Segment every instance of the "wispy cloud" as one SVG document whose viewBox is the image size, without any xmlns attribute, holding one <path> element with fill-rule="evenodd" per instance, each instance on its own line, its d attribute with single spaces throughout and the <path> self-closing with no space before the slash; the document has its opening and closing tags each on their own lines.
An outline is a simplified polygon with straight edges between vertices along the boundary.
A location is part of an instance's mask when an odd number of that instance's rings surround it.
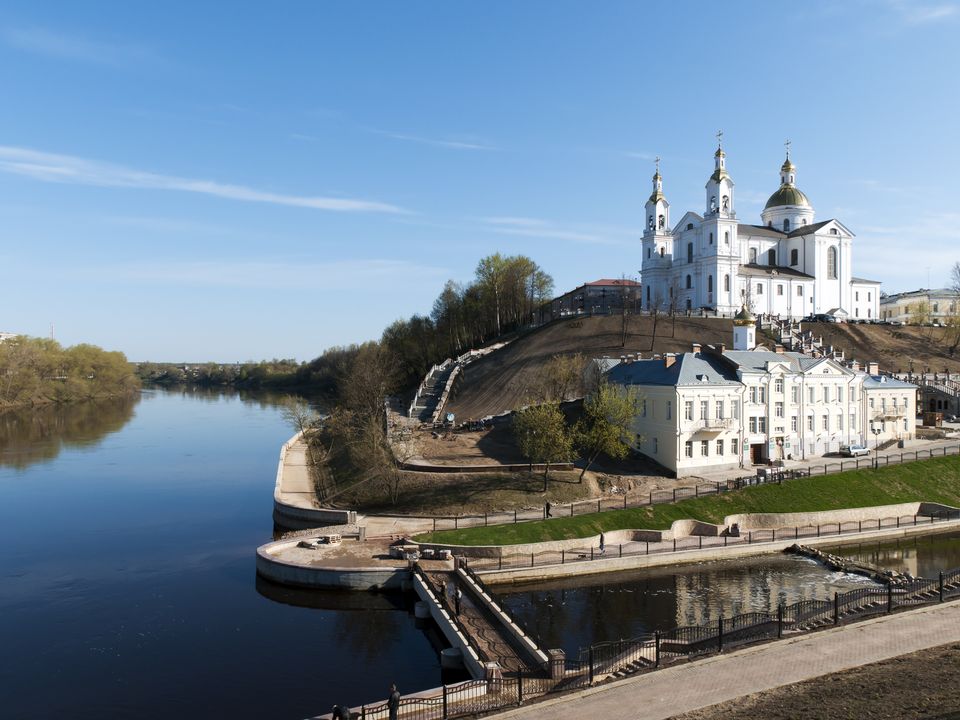
<svg viewBox="0 0 960 720">
<path fill-rule="evenodd" d="M 483 151 L 492 151 L 499 150 L 496 146 L 476 138 L 449 138 L 437 139 L 371 128 L 369 132 L 394 139 L 437 147 L 462 150 Z"/>
<path fill-rule="evenodd" d="M 156 63 L 162 60 L 151 48 L 138 44 L 96 41 L 76 35 L 63 33 L 40 27 L 19 27 L 9 26 L 0 29 L 0 41 L 9 47 L 31 53 L 60 59 L 121 67 L 136 63 Z"/>
<path fill-rule="evenodd" d="M 240 185 L 227 184 L 209 180 L 189 178 L 143 171 L 73 156 L 48 153 L 20 147 L 0 146 L 0 172 L 30 177 L 37 180 L 59 183 L 186 192 L 213 196 L 232 200 L 307 208 L 319 210 L 347 212 L 405 213 L 410 212 L 394 205 L 372 200 L 333 197 L 290 195 L 259 190 Z"/>
<path fill-rule="evenodd" d="M 481 222 L 485 224 L 489 230 L 499 234 L 527 237 L 564 240 L 581 243 L 596 244 L 618 244 L 618 242 L 607 237 L 602 233 L 593 231 L 589 228 L 576 227 L 571 229 L 550 221 L 537 218 L 510 216 L 494 216 L 481 218 Z"/>
<path fill-rule="evenodd" d="M 916 25 L 939 21 L 958 14 L 958 4 L 947 2 L 927 2 L 923 0 L 887 0 L 887 5 L 907 23 Z"/>
<path fill-rule="evenodd" d="M 629 158 L 638 159 L 648 161 L 653 161 L 657 155 L 651 153 L 634 151 L 629 151 L 623 154 Z"/>
<path fill-rule="evenodd" d="M 138 283 L 153 283 L 208 287 L 307 289 L 316 290 L 319 286 L 323 292 L 348 290 L 373 283 L 395 281 L 399 276 L 412 281 L 428 282 L 446 277 L 450 272 L 445 268 L 392 259 L 356 259 L 318 263 L 289 261 L 246 261 L 242 262 L 216 261 L 192 261 L 143 264 L 120 264 L 103 267 L 90 268 L 84 272 L 84 276 L 102 277 L 113 282 L 119 280 Z"/>
</svg>

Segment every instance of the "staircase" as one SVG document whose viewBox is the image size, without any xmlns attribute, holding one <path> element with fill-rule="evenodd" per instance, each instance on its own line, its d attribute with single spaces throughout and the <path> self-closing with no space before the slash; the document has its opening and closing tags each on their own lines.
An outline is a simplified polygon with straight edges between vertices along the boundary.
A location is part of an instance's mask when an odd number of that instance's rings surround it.
<svg viewBox="0 0 960 720">
<path fill-rule="evenodd" d="M 828 358 L 840 362 L 845 360 L 844 351 L 833 346 L 824 344 L 822 336 L 816 338 L 811 331 L 803 331 L 800 322 L 789 319 L 778 319 L 767 316 L 760 321 L 760 328 L 771 333 L 786 350 L 805 354 L 815 358 Z"/>
<path fill-rule="evenodd" d="M 448 359 L 438 365 L 433 366 L 418 389 L 409 410 L 408 416 L 425 423 L 432 422 L 448 380 L 456 365 L 454 361 Z"/>
</svg>

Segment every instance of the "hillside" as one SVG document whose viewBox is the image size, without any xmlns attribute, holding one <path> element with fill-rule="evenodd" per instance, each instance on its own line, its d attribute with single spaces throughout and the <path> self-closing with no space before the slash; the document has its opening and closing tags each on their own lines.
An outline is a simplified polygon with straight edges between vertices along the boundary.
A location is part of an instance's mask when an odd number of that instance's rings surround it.
<svg viewBox="0 0 960 720">
<path fill-rule="evenodd" d="M 847 359 L 856 359 L 863 363 L 870 361 L 878 361 L 881 371 L 900 372 L 909 372 L 912 359 L 914 372 L 921 372 L 928 367 L 931 372 L 943 372 L 945 368 L 952 372 L 960 372 L 960 353 L 950 357 L 949 348 L 953 341 L 950 336 L 955 330 L 948 328 L 854 324 L 804 323 L 802 329 L 812 331 L 815 336 L 822 336 L 825 343 L 843 350 Z"/>
<path fill-rule="evenodd" d="M 675 327 L 669 318 L 659 318 L 655 343 L 652 337 L 653 321 L 649 316 L 630 316 L 626 344 L 621 344 L 621 318 L 616 316 L 575 318 L 560 320 L 521 336 L 502 349 L 465 367 L 462 380 L 447 407 L 460 421 L 509 411 L 521 405 L 540 376 L 544 365 L 553 355 L 581 353 L 589 358 L 641 352 L 647 358 L 653 353 L 689 351 L 692 343 L 711 344 L 719 343 L 732 344 L 732 322 L 727 319 L 677 317 Z M 876 325 L 826 324 L 803 324 L 826 342 L 844 350 L 847 358 L 855 358 L 863 362 L 878 361 L 881 371 L 909 371 L 912 358 L 914 371 L 929 370 L 960 372 L 960 355 L 951 358 L 948 352 L 947 329 Z"/>
<path fill-rule="evenodd" d="M 521 336 L 499 351 L 466 366 L 454 397 L 448 404 L 447 409 L 463 420 L 501 413 L 522 405 L 529 391 L 537 381 L 545 363 L 554 355 L 580 353 L 589 358 L 606 356 L 617 357 L 629 353 L 642 353 L 647 358 L 653 353 L 689 351 L 693 342 L 705 344 L 732 342 L 732 322 L 728 319 L 694 318 L 677 318 L 674 331 L 672 320 L 660 317 L 655 343 L 652 338 L 653 320 L 647 316 L 629 316 L 627 342 L 621 343 L 622 318 L 618 316 L 573 318 L 560 320 Z"/>
</svg>

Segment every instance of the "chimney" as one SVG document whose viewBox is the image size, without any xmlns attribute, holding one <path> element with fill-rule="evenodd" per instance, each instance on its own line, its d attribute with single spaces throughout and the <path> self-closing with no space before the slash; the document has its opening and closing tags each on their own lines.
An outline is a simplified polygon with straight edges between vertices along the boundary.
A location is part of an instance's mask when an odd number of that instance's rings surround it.
<svg viewBox="0 0 960 720">
<path fill-rule="evenodd" d="M 695 354 L 700 353 L 701 351 L 701 344 L 699 343 L 693 342 L 691 348 L 691 352 Z"/>
<path fill-rule="evenodd" d="M 856 360 L 855 359 L 851 361 L 849 365 L 850 369 L 856 372 L 860 370 L 860 363 Z"/>
<path fill-rule="evenodd" d="M 665 354 L 663 358 L 664 360 L 664 367 L 669 368 L 675 364 L 676 360 L 676 355 L 671 353 L 669 354 Z"/>
<path fill-rule="evenodd" d="M 867 362 L 867 370 L 868 374 L 873 375 L 879 375 L 879 366 L 877 362 Z"/>
<path fill-rule="evenodd" d="M 720 343 L 717 347 L 718 350 L 721 355 L 725 354 L 726 348 L 725 344 Z"/>
<path fill-rule="evenodd" d="M 783 345 L 778 343 L 779 344 L 775 344 L 774 348 L 774 352 L 777 354 L 784 354 L 784 347 Z"/>
</svg>

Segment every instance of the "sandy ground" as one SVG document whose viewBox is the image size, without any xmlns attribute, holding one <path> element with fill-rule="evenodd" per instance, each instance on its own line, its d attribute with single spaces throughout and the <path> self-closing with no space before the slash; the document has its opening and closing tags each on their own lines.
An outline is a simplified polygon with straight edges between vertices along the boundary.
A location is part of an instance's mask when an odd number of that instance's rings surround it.
<svg viewBox="0 0 960 720">
<path fill-rule="evenodd" d="M 960 644 L 948 644 L 768 691 L 745 696 L 732 701 L 676 716 L 673 720 L 836 720 L 842 718 L 870 720 L 912 718 L 960 718 Z"/>
</svg>

